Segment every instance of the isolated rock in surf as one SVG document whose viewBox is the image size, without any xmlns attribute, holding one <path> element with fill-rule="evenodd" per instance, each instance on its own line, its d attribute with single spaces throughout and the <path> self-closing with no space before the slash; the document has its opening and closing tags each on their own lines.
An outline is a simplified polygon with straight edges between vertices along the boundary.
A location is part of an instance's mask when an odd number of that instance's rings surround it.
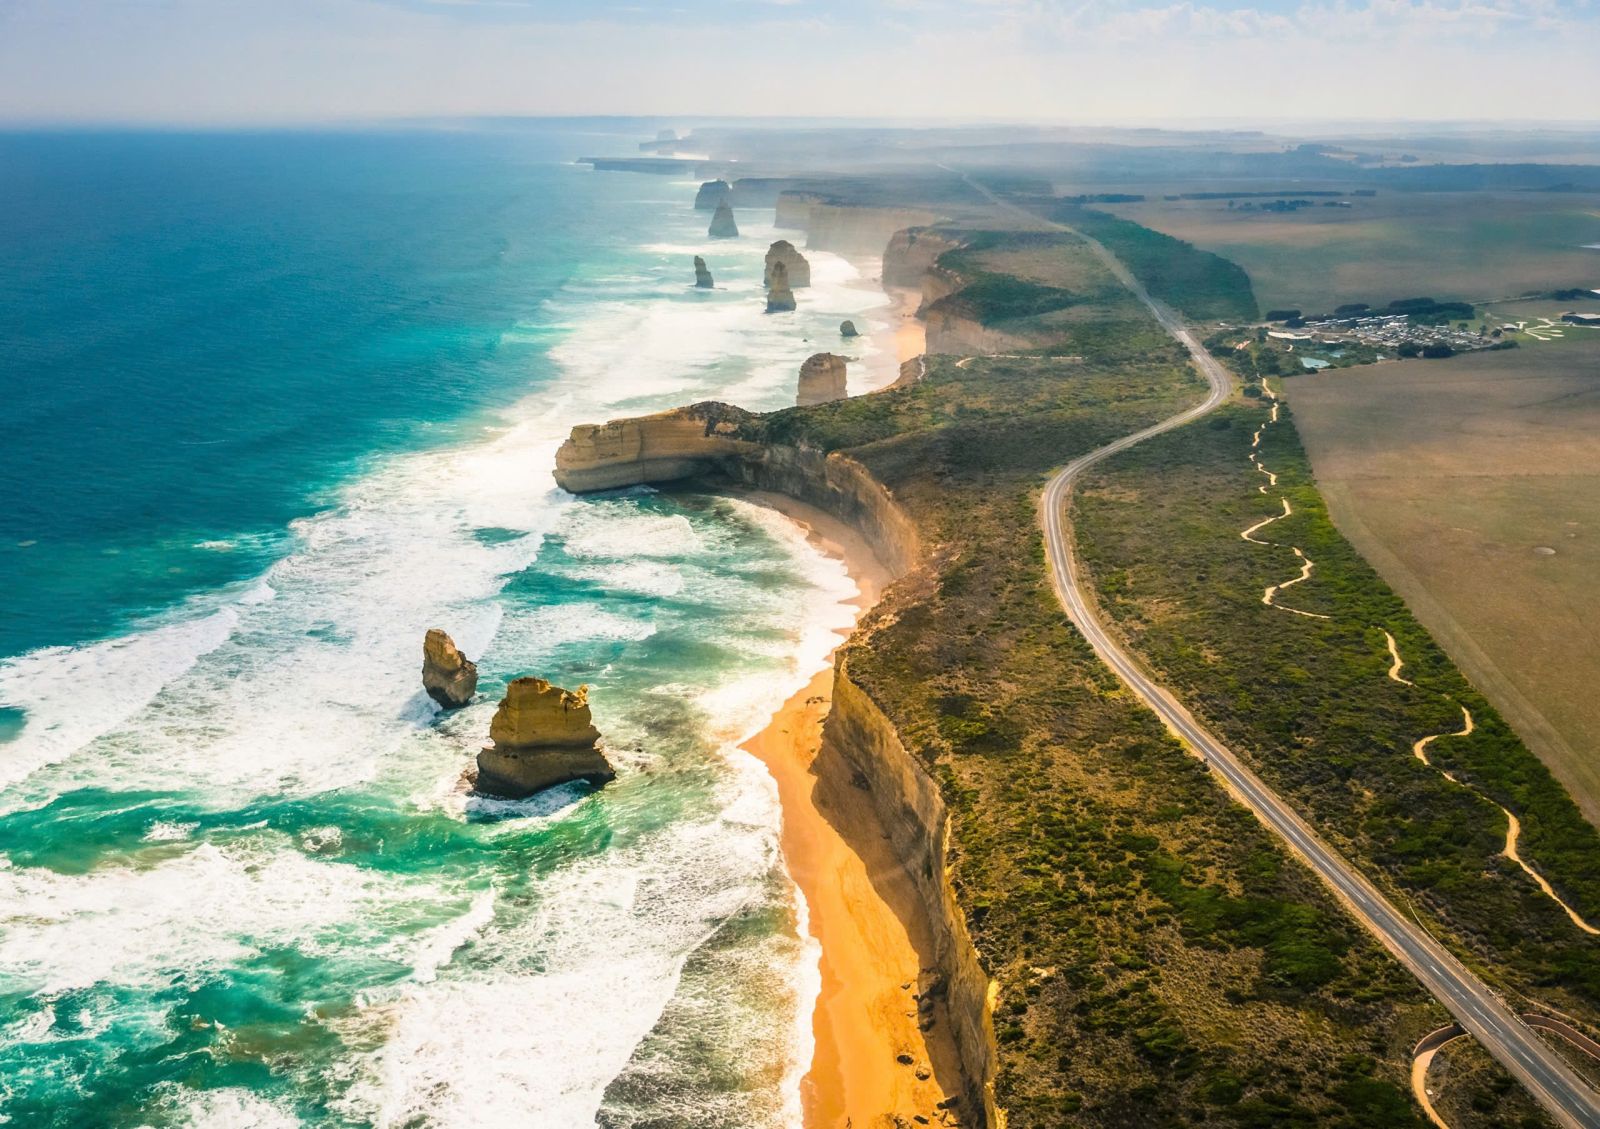
<svg viewBox="0 0 1600 1129">
<path fill-rule="evenodd" d="M 771 265 L 769 273 L 769 288 L 766 309 L 767 313 L 794 311 L 797 307 L 795 296 L 789 284 L 785 265 L 781 262 L 776 262 Z"/>
<path fill-rule="evenodd" d="M 739 234 L 733 211 L 725 199 L 717 207 L 708 230 L 708 236 L 712 238 L 737 238 Z"/>
<path fill-rule="evenodd" d="M 713 288 L 714 284 L 713 277 L 707 266 L 703 257 L 695 256 L 693 261 L 697 288 Z"/>
<path fill-rule="evenodd" d="M 771 244 L 765 258 L 764 278 L 763 285 L 770 288 L 772 284 L 774 264 L 781 263 L 786 268 L 788 281 L 791 288 L 804 288 L 810 285 L 810 272 L 809 263 L 793 244 L 786 240 L 780 240 Z"/>
<path fill-rule="evenodd" d="M 422 677 L 424 688 L 432 699 L 444 709 L 457 709 L 469 703 L 477 690 L 477 666 L 462 654 L 446 632 L 436 628 L 428 630 L 424 639 Z"/>
<path fill-rule="evenodd" d="M 732 189 L 731 185 L 727 180 L 718 179 L 710 181 L 703 182 L 697 193 L 694 205 L 696 210 L 715 210 L 719 205 L 728 200 Z"/>
<path fill-rule="evenodd" d="M 601 785 L 615 778 L 615 772 L 597 746 L 600 734 L 593 724 L 585 685 L 572 692 L 535 677 L 524 677 L 511 681 L 490 726 L 491 745 L 484 747 L 477 756 L 477 792 L 491 796 L 520 799 L 561 784 L 582 780 Z"/>
<path fill-rule="evenodd" d="M 807 406 L 846 398 L 847 358 L 829 353 L 818 353 L 807 359 L 800 368 L 796 406 Z"/>
<path fill-rule="evenodd" d="M 840 326 L 840 333 L 842 337 L 848 338 L 852 338 L 859 335 L 857 328 L 852 320 L 844 320 Z"/>
</svg>

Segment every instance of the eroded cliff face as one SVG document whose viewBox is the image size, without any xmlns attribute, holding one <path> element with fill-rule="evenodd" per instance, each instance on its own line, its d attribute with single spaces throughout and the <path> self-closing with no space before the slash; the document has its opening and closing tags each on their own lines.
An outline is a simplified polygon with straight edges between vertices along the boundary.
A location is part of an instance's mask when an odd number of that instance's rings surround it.
<svg viewBox="0 0 1600 1129">
<path fill-rule="evenodd" d="M 803 230 L 808 227 L 813 206 L 821 202 L 821 197 L 813 193 L 794 190 L 786 190 L 779 193 L 774 204 L 775 210 L 774 227 Z"/>
<path fill-rule="evenodd" d="M 904 744 L 897 729 L 869 695 L 849 677 L 847 648 L 836 664 L 831 707 L 824 725 L 824 744 L 854 771 L 854 785 L 868 793 L 880 824 L 902 866 L 898 875 L 875 877 L 875 881 L 906 883 L 924 910 L 924 935 L 912 934 L 925 968 L 918 994 L 944 999 L 942 1012 L 959 1061 L 960 1079 L 939 1079 L 960 1101 L 961 1124 L 1004 1129 L 1004 1115 L 995 1102 L 997 1056 L 992 1019 L 991 980 L 982 967 L 947 872 L 948 814 L 937 786 Z"/>
<path fill-rule="evenodd" d="M 916 289 L 923 288 L 924 276 L 934 269 L 940 256 L 961 246 L 958 240 L 949 233 L 926 227 L 911 227 L 894 232 L 883 252 L 882 278 L 884 285 Z"/>
<path fill-rule="evenodd" d="M 929 225 L 939 218 L 934 213 L 919 209 L 861 206 L 814 201 L 803 225 L 807 233 L 806 246 L 843 255 L 880 256 L 893 235 L 902 229 Z"/>
<path fill-rule="evenodd" d="M 758 446 L 735 437 L 741 423 L 752 418 L 750 413 L 726 404 L 704 403 L 652 415 L 615 420 L 602 424 L 576 426 L 556 454 L 555 480 L 564 490 L 583 493 L 643 484 L 669 482 L 706 473 L 723 457 L 747 455 Z"/>
<path fill-rule="evenodd" d="M 986 326 L 972 318 L 942 310 L 933 309 L 923 312 L 926 351 L 931 354 L 973 355 L 1014 353 L 1039 347 L 1047 342 L 1036 341 L 1025 336 Z"/>
</svg>

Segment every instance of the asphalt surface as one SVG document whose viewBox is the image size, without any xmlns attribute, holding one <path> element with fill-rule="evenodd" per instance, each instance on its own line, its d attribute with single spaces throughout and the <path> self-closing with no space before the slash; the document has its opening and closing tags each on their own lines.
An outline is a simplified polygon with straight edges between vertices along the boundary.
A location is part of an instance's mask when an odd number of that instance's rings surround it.
<svg viewBox="0 0 1600 1129">
<path fill-rule="evenodd" d="M 1071 489 L 1086 470 L 1118 452 L 1204 416 L 1225 402 L 1231 394 L 1231 378 L 1174 313 L 1155 300 L 1105 247 L 1075 231 L 1024 212 L 1030 221 L 1078 235 L 1150 310 L 1165 329 L 1186 348 L 1211 388 L 1205 400 L 1190 409 L 1075 459 L 1050 479 L 1041 498 L 1041 516 L 1055 591 L 1069 617 L 1099 656 L 1147 706 L 1224 780 L 1233 794 L 1293 849 L 1482 1046 L 1502 1064 L 1561 1125 L 1574 1129 L 1600 1129 L 1600 1097 L 1481 981 L 1411 918 L 1398 911 L 1352 864 L 1330 847 L 1282 800 L 1132 659 L 1101 621 L 1084 582 L 1065 517 Z M 1012 211 L 1023 211 L 969 181 L 998 205 Z"/>
</svg>

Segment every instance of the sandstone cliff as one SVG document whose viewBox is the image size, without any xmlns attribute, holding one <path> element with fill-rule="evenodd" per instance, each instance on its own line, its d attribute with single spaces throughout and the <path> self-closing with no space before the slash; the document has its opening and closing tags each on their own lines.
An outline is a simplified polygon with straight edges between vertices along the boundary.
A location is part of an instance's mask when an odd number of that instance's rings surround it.
<svg viewBox="0 0 1600 1129">
<path fill-rule="evenodd" d="M 695 276 L 695 284 L 697 288 L 707 289 L 715 287 L 713 277 L 707 266 L 703 257 L 696 255 L 693 261 Z"/>
<path fill-rule="evenodd" d="M 578 425 L 556 454 L 555 480 L 562 488 L 579 493 L 682 479 L 705 473 L 719 458 L 753 453 L 758 445 L 736 438 L 741 426 L 754 418 L 750 413 L 723 403 L 703 403 L 650 416 L 621 419 L 598 425 Z"/>
<path fill-rule="evenodd" d="M 476 790 L 484 794 L 508 798 L 522 798 L 556 785 L 582 780 L 602 785 L 615 777 L 614 771 L 597 747 L 600 735 L 592 722 L 585 686 L 572 693 L 539 678 L 525 677 L 511 681 L 490 726 L 491 744 L 478 753 Z"/>
<path fill-rule="evenodd" d="M 474 663 L 464 657 L 447 633 L 437 628 L 427 630 L 424 641 L 422 676 L 424 688 L 431 698 L 444 709 L 457 709 L 470 702 L 476 691 L 477 669 Z"/>
<path fill-rule="evenodd" d="M 807 229 L 809 223 L 813 206 L 821 202 L 821 197 L 811 192 L 791 190 L 780 192 L 775 202 L 774 227 L 785 228 Z"/>
<path fill-rule="evenodd" d="M 718 206 L 729 198 L 732 188 L 728 181 L 721 179 L 703 182 L 697 193 L 694 205 L 696 210 L 714 211 Z"/>
<path fill-rule="evenodd" d="M 796 402 L 798 406 L 807 406 L 845 398 L 847 381 L 847 357 L 825 352 L 812 355 L 802 365 L 800 369 Z"/>
<path fill-rule="evenodd" d="M 881 257 L 888 242 L 895 233 L 905 228 L 930 225 L 940 217 L 923 209 L 861 206 L 819 201 L 811 204 L 804 226 L 807 232 L 806 247 L 848 255 Z"/>
<path fill-rule="evenodd" d="M 770 288 L 773 284 L 773 269 L 776 264 L 782 264 L 786 271 L 789 287 L 796 289 L 810 286 L 810 267 L 808 262 L 789 240 L 779 240 L 771 244 L 765 257 L 763 285 Z"/>
<path fill-rule="evenodd" d="M 788 280 L 787 269 L 782 261 L 770 263 L 768 270 L 768 283 L 769 287 L 766 305 L 766 313 L 791 312 L 797 308 L 797 302 Z"/>
<path fill-rule="evenodd" d="M 938 789 L 871 697 L 849 678 L 846 648 L 837 659 L 832 709 L 824 733 L 831 755 L 849 765 L 856 786 L 867 791 L 879 826 L 855 829 L 853 833 L 887 836 L 903 866 L 914 897 L 915 923 L 908 923 L 925 965 L 919 996 L 945 1000 L 944 1015 L 960 1059 L 962 1077 L 940 1081 L 960 1099 L 961 1124 L 996 1128 L 1003 1124 L 993 1098 L 995 1062 L 989 979 L 980 963 L 946 875 L 947 815 Z M 739 438 L 752 432 L 760 417 L 724 405 L 703 404 L 655 416 L 575 429 L 557 457 L 557 480 L 575 492 L 624 483 L 657 482 L 693 476 L 786 494 L 823 510 L 859 529 L 885 567 L 898 578 L 919 569 L 926 556 L 917 527 L 888 490 L 861 464 L 840 451 L 831 453 Z M 899 385 L 914 384 L 923 370 L 920 359 L 907 362 Z"/>
<path fill-rule="evenodd" d="M 737 238 L 739 233 L 733 212 L 727 201 L 723 200 L 717 206 L 708 230 L 708 236 L 712 238 Z"/>
<path fill-rule="evenodd" d="M 925 324 L 925 349 L 930 354 L 976 355 L 1015 353 L 1039 347 L 1049 341 L 1034 339 L 1025 335 L 983 325 L 971 317 L 936 308 L 921 313 Z"/>
<path fill-rule="evenodd" d="M 924 966 L 918 996 L 944 998 L 944 1018 L 960 1061 L 962 1078 L 940 1080 L 958 1096 L 960 1124 L 1002 1129 L 1005 1120 L 994 1099 L 997 1057 L 992 1017 L 991 982 L 978 957 L 948 875 L 949 819 L 937 785 L 905 745 L 897 729 L 872 698 L 850 678 L 847 650 L 836 661 L 831 708 L 824 724 L 824 746 L 852 770 L 854 784 L 868 794 L 882 832 L 903 864 L 899 878 L 912 888 L 928 934 L 917 947 Z"/>
<path fill-rule="evenodd" d="M 749 439 L 760 417 L 732 405 L 708 402 L 653 415 L 575 427 L 556 455 L 555 479 L 563 489 L 578 493 L 704 477 L 785 494 L 809 503 L 862 530 L 887 567 L 898 574 L 909 571 L 920 561 L 920 539 L 914 524 L 880 483 L 859 463 L 842 452 L 830 453 Z"/>
<path fill-rule="evenodd" d="M 934 269 L 940 256 L 961 246 L 959 240 L 951 233 L 928 227 L 913 227 L 897 231 L 891 236 L 883 254 L 882 278 L 884 285 L 922 290 L 924 276 Z"/>
</svg>

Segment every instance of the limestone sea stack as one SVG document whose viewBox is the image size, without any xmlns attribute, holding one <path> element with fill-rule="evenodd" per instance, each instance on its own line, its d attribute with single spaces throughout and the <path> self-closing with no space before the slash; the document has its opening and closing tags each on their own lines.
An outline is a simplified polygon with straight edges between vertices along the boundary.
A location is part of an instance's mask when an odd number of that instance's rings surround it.
<svg viewBox="0 0 1600 1129">
<path fill-rule="evenodd" d="M 474 696 L 477 683 L 477 669 L 474 663 L 463 656 L 449 635 L 436 627 L 427 631 L 424 642 L 422 677 L 424 688 L 431 698 L 444 709 L 456 709 L 466 705 Z"/>
<path fill-rule="evenodd" d="M 846 398 L 847 358 L 829 353 L 818 353 L 807 359 L 800 370 L 796 405 L 805 406 Z"/>
<path fill-rule="evenodd" d="M 708 232 L 710 238 L 737 238 L 739 233 L 733 212 L 728 202 L 725 200 L 717 205 Z"/>
<path fill-rule="evenodd" d="M 615 778 L 615 772 L 597 746 L 600 734 L 592 722 L 585 685 L 573 693 L 534 676 L 512 680 L 490 726 L 491 745 L 484 747 L 477 756 L 478 775 L 475 787 L 480 794 L 518 800 L 557 785 L 578 781 L 603 784 Z"/>
<path fill-rule="evenodd" d="M 796 299 L 788 281 L 786 266 L 781 262 L 774 262 L 769 268 L 768 283 L 769 287 L 766 308 L 766 313 L 787 312 L 794 311 L 797 307 Z"/>
<path fill-rule="evenodd" d="M 842 337 L 849 338 L 853 338 L 859 335 L 857 328 L 852 320 L 846 320 L 841 323 L 839 332 Z"/>
<path fill-rule="evenodd" d="M 808 262 L 792 243 L 786 240 L 780 240 L 771 244 L 765 258 L 764 285 L 770 287 L 772 283 L 772 271 L 775 264 L 781 262 L 786 269 L 790 287 L 795 289 L 809 287 L 810 283 L 810 271 Z"/>
<path fill-rule="evenodd" d="M 714 287 L 713 277 L 707 266 L 703 257 L 695 256 L 693 261 L 695 276 L 695 284 L 697 288 L 709 289 Z"/>
<path fill-rule="evenodd" d="M 720 204 L 728 200 L 733 188 L 728 181 L 721 179 L 703 182 L 697 193 L 694 205 L 696 210 L 715 210 Z"/>
</svg>

